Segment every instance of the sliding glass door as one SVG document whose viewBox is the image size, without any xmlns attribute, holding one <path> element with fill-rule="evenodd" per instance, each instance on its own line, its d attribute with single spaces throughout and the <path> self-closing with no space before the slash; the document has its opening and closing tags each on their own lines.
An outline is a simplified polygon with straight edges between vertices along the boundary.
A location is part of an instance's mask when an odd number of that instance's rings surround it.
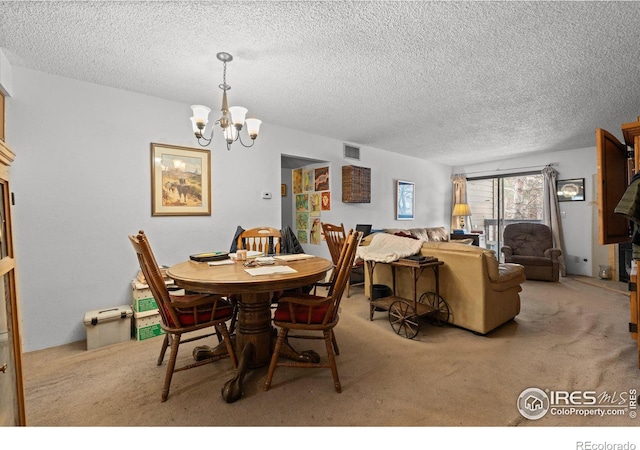
<svg viewBox="0 0 640 450">
<path fill-rule="evenodd" d="M 498 258 L 503 259 L 500 250 L 503 244 L 503 228 L 510 223 L 523 222 L 530 222 L 541 223 L 543 218 L 543 177 L 540 172 L 476 178 L 468 178 L 467 183 L 467 201 L 471 209 L 472 231 L 483 232 L 485 248 L 495 251 Z"/>
</svg>

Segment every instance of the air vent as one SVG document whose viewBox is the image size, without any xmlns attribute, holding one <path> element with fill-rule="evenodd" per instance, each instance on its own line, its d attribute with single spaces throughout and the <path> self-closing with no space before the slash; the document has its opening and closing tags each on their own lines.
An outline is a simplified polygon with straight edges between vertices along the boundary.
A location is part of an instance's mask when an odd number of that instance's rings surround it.
<svg viewBox="0 0 640 450">
<path fill-rule="evenodd" d="M 358 160 L 360 160 L 360 148 L 344 144 L 344 157 L 347 158 Z"/>
</svg>

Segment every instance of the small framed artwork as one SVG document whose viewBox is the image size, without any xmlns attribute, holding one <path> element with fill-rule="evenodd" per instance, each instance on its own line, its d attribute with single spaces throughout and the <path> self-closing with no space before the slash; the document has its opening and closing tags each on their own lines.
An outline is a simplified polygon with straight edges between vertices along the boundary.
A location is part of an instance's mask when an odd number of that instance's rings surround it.
<svg viewBox="0 0 640 450">
<path fill-rule="evenodd" d="M 556 184 L 557 184 L 557 191 L 558 201 L 585 201 L 585 195 L 584 186 L 585 178 L 577 178 L 575 179 L 558 180 Z"/>
<path fill-rule="evenodd" d="M 206 150 L 152 143 L 151 148 L 151 176 L 152 216 L 188 216 L 211 215 L 210 151 Z"/>
<path fill-rule="evenodd" d="M 287 193 L 287 185 L 285 184 L 281 184 L 281 195 L 282 197 L 286 197 Z"/>
<path fill-rule="evenodd" d="M 413 220 L 415 217 L 414 207 L 415 209 L 415 185 L 413 182 L 397 180 L 396 185 L 396 220 Z"/>
</svg>

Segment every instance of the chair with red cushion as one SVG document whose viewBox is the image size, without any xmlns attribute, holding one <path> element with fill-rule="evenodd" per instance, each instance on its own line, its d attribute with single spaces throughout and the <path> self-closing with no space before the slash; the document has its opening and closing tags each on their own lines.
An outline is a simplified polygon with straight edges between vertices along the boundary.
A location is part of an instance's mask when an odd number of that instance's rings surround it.
<svg viewBox="0 0 640 450">
<path fill-rule="evenodd" d="M 205 294 L 174 295 L 169 292 L 144 231 L 139 231 L 137 236 L 130 235 L 129 238 L 137 254 L 141 270 L 157 304 L 161 318 L 161 326 L 165 334 L 157 364 L 161 366 L 168 346 L 171 350 L 162 392 L 162 402 L 166 401 L 168 396 L 173 373 L 216 361 L 226 357 L 230 357 L 233 367 L 237 369 L 237 360 L 226 322 L 232 318 L 233 309 L 232 305 L 220 296 Z M 226 352 L 213 352 L 208 358 L 196 361 L 176 368 L 176 360 L 180 344 L 193 341 L 216 335 L 221 337 L 226 346 Z M 215 332 L 201 334 L 182 340 L 182 334 L 202 329 L 213 327 Z"/>
<path fill-rule="evenodd" d="M 298 293 L 287 293 L 282 297 L 278 299 L 278 305 L 273 318 L 274 325 L 279 328 L 278 335 L 264 387 L 265 392 L 270 388 L 272 380 L 276 367 L 323 368 L 330 368 L 333 375 L 335 390 L 341 393 L 341 387 L 338 375 L 335 357 L 339 352 L 333 329 L 337 324 L 339 319 L 338 312 L 341 299 L 348 281 L 356 251 L 360 233 L 350 230 L 343 243 L 338 261 L 334 268 L 331 279 L 332 283 L 327 296 L 320 296 Z M 328 362 L 300 361 L 279 361 L 280 351 L 289 338 L 318 339 L 324 339 L 328 358 Z M 302 333 L 298 335 L 290 334 L 291 330 Z M 321 332 L 322 336 L 313 333 Z"/>
</svg>

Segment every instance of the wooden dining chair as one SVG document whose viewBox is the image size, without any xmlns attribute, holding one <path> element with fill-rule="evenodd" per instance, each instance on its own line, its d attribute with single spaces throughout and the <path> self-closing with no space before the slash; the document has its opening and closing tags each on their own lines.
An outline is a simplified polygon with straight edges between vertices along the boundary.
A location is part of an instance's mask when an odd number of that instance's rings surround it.
<svg viewBox="0 0 640 450">
<path fill-rule="evenodd" d="M 335 356 L 339 354 L 339 349 L 335 338 L 334 329 L 339 319 L 339 307 L 355 256 L 359 233 L 350 230 L 346 237 L 341 250 L 339 258 L 332 275 L 332 284 L 327 297 L 298 293 L 289 293 L 280 298 L 273 319 L 274 325 L 279 328 L 278 335 L 264 386 L 265 391 L 269 390 L 276 367 L 319 368 L 330 368 L 332 372 L 335 390 L 341 393 L 341 385 L 339 380 Z M 299 361 L 279 361 L 280 352 L 284 345 L 290 338 L 311 339 L 324 339 L 329 362 Z M 291 330 L 295 333 L 300 332 L 302 334 L 290 334 Z M 315 334 L 322 332 L 322 336 Z"/>
<path fill-rule="evenodd" d="M 230 357 L 233 367 L 237 369 L 237 360 L 226 322 L 232 318 L 233 308 L 231 304 L 218 295 L 201 294 L 175 295 L 170 293 L 165 282 L 144 231 L 140 231 L 136 236 L 130 234 L 129 238 L 137 255 L 140 267 L 157 304 L 161 320 L 161 327 L 165 333 L 164 339 L 157 362 L 158 366 L 162 365 L 167 348 L 171 349 L 161 396 L 163 403 L 167 399 L 173 374 L 179 371 L 185 370 L 216 361 L 226 357 Z M 176 368 L 176 361 L 180 344 L 193 341 L 215 335 L 220 336 L 226 346 L 226 353 L 214 354 L 207 358 L 189 363 Z M 182 340 L 182 335 L 194 331 L 204 329 L 212 326 L 216 332 L 201 334 Z"/>
<path fill-rule="evenodd" d="M 265 255 L 280 254 L 282 237 L 279 229 L 271 227 L 257 227 L 242 231 L 238 236 L 237 241 L 237 249 L 262 252 Z M 233 316 L 229 328 L 231 333 L 234 333 L 237 323 L 237 319 L 239 312 L 239 306 L 235 296 L 227 296 L 228 299 L 232 304 L 234 308 Z M 276 295 L 277 293 L 272 294 Z"/>
<path fill-rule="evenodd" d="M 327 244 L 331 259 L 335 266 L 339 259 L 342 246 L 345 239 L 345 230 L 343 224 L 337 225 L 321 222 L 322 233 Z M 324 281 L 317 282 L 314 286 L 313 293 L 316 294 L 318 288 L 328 288 L 331 286 L 332 280 Z"/>
<path fill-rule="evenodd" d="M 341 249 L 345 238 L 345 229 L 342 223 L 338 226 L 330 223 L 323 223 L 321 224 L 325 238 L 332 260 L 335 264 L 339 258 Z M 364 261 L 360 260 L 354 260 L 354 261 L 346 287 L 346 295 L 348 299 L 350 296 L 350 287 L 358 285 L 364 285 Z"/>
<path fill-rule="evenodd" d="M 341 249 L 346 236 L 345 230 L 343 224 L 338 225 L 322 222 L 321 225 L 323 232 L 332 260 L 335 264 L 338 260 L 340 256 Z"/>
<path fill-rule="evenodd" d="M 243 231 L 239 236 L 237 242 L 237 248 L 252 251 L 258 251 L 264 253 L 265 255 L 278 254 L 280 253 L 281 245 L 281 233 L 279 229 L 271 227 L 258 227 Z"/>
</svg>

